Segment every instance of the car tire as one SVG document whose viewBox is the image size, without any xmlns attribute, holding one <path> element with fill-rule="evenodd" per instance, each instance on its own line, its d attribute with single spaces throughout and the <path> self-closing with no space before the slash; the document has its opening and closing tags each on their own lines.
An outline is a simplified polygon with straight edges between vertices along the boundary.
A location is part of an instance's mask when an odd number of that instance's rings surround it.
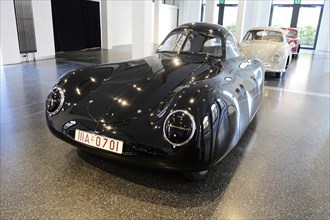
<svg viewBox="0 0 330 220">
<path fill-rule="evenodd" d="M 204 170 L 206 171 L 192 172 L 188 172 L 184 173 L 184 176 L 188 179 L 192 181 L 198 181 L 205 178 L 205 177 L 208 172 L 208 170 Z"/>
</svg>

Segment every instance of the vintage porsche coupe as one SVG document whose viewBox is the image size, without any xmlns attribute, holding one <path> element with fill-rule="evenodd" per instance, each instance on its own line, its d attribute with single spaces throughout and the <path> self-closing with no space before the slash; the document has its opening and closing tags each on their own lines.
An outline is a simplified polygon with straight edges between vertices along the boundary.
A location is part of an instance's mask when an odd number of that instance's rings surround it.
<svg viewBox="0 0 330 220">
<path fill-rule="evenodd" d="M 266 72 L 275 72 L 277 78 L 281 77 L 282 73 L 286 72 L 287 69 L 291 61 L 292 57 L 291 47 L 288 43 L 285 33 L 281 28 L 273 27 L 256 27 L 247 31 L 247 32 L 240 44 L 241 49 L 244 56 L 249 59 L 256 58 L 260 59 L 263 63 Z"/>
<path fill-rule="evenodd" d="M 46 100 L 46 118 L 49 129 L 57 137 L 77 147 L 95 154 L 136 165 L 173 170 L 183 172 L 190 179 L 201 179 L 211 167 L 218 163 L 237 143 L 258 110 L 263 95 L 264 81 L 264 67 L 258 59 L 245 60 L 241 55 L 237 43 L 229 31 L 220 25 L 204 23 L 189 23 L 177 27 L 170 33 L 152 56 L 137 60 L 93 66 L 68 72 L 55 83 Z"/>
<path fill-rule="evenodd" d="M 292 53 L 292 58 L 296 58 L 295 59 L 298 57 L 300 50 L 300 40 L 298 34 L 299 32 L 297 28 L 287 27 L 289 28 L 282 28 L 285 32 L 287 39 L 288 43 L 291 47 Z"/>
</svg>

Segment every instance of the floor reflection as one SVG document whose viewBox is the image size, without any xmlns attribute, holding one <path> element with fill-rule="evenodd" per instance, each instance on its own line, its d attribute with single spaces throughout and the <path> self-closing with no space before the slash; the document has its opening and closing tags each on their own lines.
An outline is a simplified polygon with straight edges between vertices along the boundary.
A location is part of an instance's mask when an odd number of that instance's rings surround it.
<svg viewBox="0 0 330 220">
<path fill-rule="evenodd" d="M 0 219 L 123 219 L 235 219 L 328 219 L 330 213 L 329 190 L 330 186 L 329 131 L 329 68 L 330 54 L 302 50 L 297 60 L 293 60 L 287 72 L 279 80 L 273 74 L 267 74 L 263 102 L 255 118 L 236 147 L 217 165 L 211 170 L 206 179 L 200 182 L 189 182 L 179 173 L 155 170 L 131 166 L 100 158 L 76 149 L 53 136 L 47 129 L 44 116 L 44 104 L 45 98 L 54 82 L 67 71 L 96 63 L 110 62 L 114 57 L 125 60 L 130 58 L 128 46 L 110 51 L 86 51 L 59 55 L 54 59 L 1 67 L 1 94 L 0 199 Z"/>
<path fill-rule="evenodd" d="M 270 74 L 266 74 L 267 87 L 268 86 L 279 88 L 283 88 L 298 91 L 306 91 L 310 92 L 319 93 L 329 94 L 329 83 L 330 67 L 330 63 L 329 54 L 325 53 L 317 53 L 315 56 L 315 52 L 311 51 L 302 50 L 297 59 L 293 59 L 287 71 L 280 79 L 276 79 L 275 75 Z M 317 59 L 317 61 L 314 60 Z"/>
</svg>

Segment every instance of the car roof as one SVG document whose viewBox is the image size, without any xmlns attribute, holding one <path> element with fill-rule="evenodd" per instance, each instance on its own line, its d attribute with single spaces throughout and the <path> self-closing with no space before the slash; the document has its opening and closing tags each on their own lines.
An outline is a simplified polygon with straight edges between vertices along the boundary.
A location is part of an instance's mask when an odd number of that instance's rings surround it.
<svg viewBox="0 0 330 220">
<path fill-rule="evenodd" d="M 225 36 L 230 33 L 226 28 L 218 24 L 209 23 L 203 22 L 192 22 L 194 23 L 189 23 L 183 24 L 174 29 L 173 31 L 178 31 L 186 29 L 188 29 L 200 32 L 210 32 L 208 31 L 221 32 L 219 33 Z"/>
<path fill-rule="evenodd" d="M 289 30 L 298 32 L 298 29 L 297 28 L 289 27 L 282 28 L 284 27 L 281 28 L 284 30 Z"/>
<path fill-rule="evenodd" d="M 256 27 L 249 29 L 249 31 L 256 30 L 264 30 L 275 31 L 282 32 L 280 33 L 285 34 L 284 30 L 280 28 L 276 27 Z"/>
</svg>

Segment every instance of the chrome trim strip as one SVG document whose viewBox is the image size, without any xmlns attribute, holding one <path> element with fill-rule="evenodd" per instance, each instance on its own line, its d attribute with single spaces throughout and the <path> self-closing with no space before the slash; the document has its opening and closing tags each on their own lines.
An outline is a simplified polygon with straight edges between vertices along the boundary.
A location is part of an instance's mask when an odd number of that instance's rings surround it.
<svg viewBox="0 0 330 220">
<path fill-rule="evenodd" d="M 51 91 L 52 92 L 57 89 L 59 92 L 61 96 L 60 103 L 57 109 L 53 112 L 49 112 L 47 108 L 47 111 L 50 117 L 51 116 L 52 116 L 58 113 L 62 108 L 64 103 L 64 99 L 65 99 L 64 93 L 62 89 L 58 87 L 54 87 Z"/>
</svg>

